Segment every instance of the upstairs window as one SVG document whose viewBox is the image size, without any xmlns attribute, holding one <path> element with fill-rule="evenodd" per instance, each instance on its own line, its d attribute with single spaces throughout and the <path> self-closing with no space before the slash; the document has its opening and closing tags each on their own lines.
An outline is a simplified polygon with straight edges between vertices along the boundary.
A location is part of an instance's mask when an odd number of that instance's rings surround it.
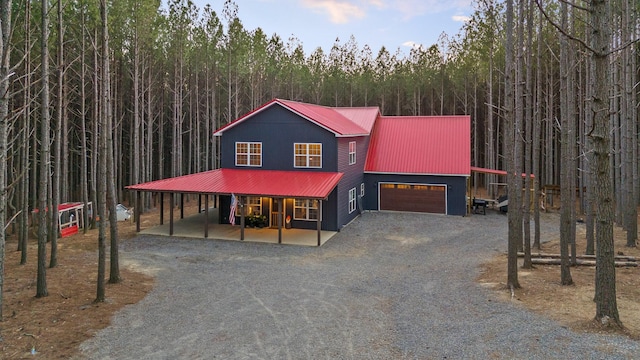
<svg viewBox="0 0 640 360">
<path fill-rule="evenodd" d="M 322 144 L 318 143 L 294 143 L 294 167 L 299 168 L 322 168 Z"/>
<path fill-rule="evenodd" d="M 260 167 L 262 164 L 262 142 L 236 142 L 236 166 L 245 166 Z"/>
<path fill-rule="evenodd" d="M 349 143 L 349 165 L 352 165 L 356 163 L 356 142 L 354 141 L 350 142 Z"/>
</svg>

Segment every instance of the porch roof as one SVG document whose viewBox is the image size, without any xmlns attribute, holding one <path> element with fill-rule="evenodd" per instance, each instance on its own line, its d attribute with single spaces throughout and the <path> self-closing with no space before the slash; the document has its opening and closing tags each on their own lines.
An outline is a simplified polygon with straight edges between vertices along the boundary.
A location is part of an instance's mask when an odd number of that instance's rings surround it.
<svg viewBox="0 0 640 360">
<path fill-rule="evenodd" d="M 337 185 L 343 174 L 334 172 L 299 171 L 262 170 L 252 169 L 217 169 L 198 173 L 133 185 L 127 186 L 128 190 L 154 192 L 183 193 L 216 194 L 233 194 L 240 195 L 297 198 L 308 198 L 323 199 L 328 197 L 331 192 Z"/>
</svg>

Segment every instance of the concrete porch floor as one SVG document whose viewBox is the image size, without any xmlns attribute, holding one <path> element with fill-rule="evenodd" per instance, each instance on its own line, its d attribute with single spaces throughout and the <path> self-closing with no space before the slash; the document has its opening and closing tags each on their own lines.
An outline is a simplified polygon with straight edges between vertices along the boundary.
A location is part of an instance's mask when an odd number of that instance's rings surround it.
<svg viewBox="0 0 640 360">
<path fill-rule="evenodd" d="M 178 237 L 195 238 L 204 239 L 204 231 L 205 213 L 204 212 L 187 217 L 183 219 L 175 220 L 173 225 L 174 229 L 172 236 Z M 224 240 L 241 241 L 240 227 L 239 224 L 234 226 L 227 224 L 218 224 L 218 208 L 209 208 L 208 239 L 217 240 Z M 317 230 L 295 229 L 285 229 L 283 226 L 282 233 L 282 244 L 288 245 L 311 246 L 317 246 Z M 278 244 L 278 229 L 266 228 L 244 228 L 244 241 L 249 242 L 272 243 Z M 169 236 L 169 222 L 166 218 L 164 224 L 141 230 L 139 234 Z M 321 245 L 323 244 L 336 234 L 336 232 L 323 230 L 321 233 Z"/>
</svg>

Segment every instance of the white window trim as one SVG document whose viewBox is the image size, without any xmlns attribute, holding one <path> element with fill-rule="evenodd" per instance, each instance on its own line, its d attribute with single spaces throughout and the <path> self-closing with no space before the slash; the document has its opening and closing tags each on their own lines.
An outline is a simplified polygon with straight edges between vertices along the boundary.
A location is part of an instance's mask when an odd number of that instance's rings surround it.
<svg viewBox="0 0 640 360">
<path fill-rule="evenodd" d="M 293 156 L 294 154 L 293 162 L 294 168 L 322 168 L 322 154 L 323 150 L 322 147 L 322 143 L 294 143 L 293 150 Z M 310 161 L 309 149 L 309 145 L 319 145 L 320 147 L 320 155 L 319 153 L 320 161 L 320 165 L 318 166 L 311 166 L 309 165 Z M 296 165 L 296 157 L 299 156 L 305 156 L 306 158 L 306 166 L 302 166 Z M 306 154 L 296 154 L 296 146 L 298 145 L 305 145 L 306 147 Z M 312 155 L 315 156 L 317 155 Z"/>
<path fill-rule="evenodd" d="M 349 213 L 351 213 L 355 211 L 356 209 L 356 189 L 355 187 L 349 190 L 349 201 L 348 205 Z"/>
<path fill-rule="evenodd" d="M 353 165 L 356 164 L 356 143 L 355 141 L 351 141 L 350 143 L 349 141 L 349 165 Z M 353 151 L 351 151 L 352 149 L 352 143 L 353 145 Z"/>
<path fill-rule="evenodd" d="M 361 183 L 360 190 L 360 196 L 363 197 L 365 196 L 365 183 Z"/>
<path fill-rule="evenodd" d="M 237 141 L 239 142 L 235 142 L 235 150 L 234 148 L 235 154 L 235 166 L 257 167 L 261 167 L 262 165 L 262 151 L 263 149 L 262 142 L 247 142 Z M 259 144 L 260 146 L 260 164 L 258 165 L 251 165 L 251 145 L 254 144 Z M 247 164 L 238 164 L 238 155 L 237 148 L 238 144 L 246 144 L 247 146 Z M 256 154 L 252 154 L 254 155 L 258 155 L 257 152 Z"/>
<path fill-rule="evenodd" d="M 247 214 L 245 215 L 250 216 L 255 214 L 252 213 L 256 210 L 249 211 L 250 208 L 255 207 L 259 207 L 260 210 L 258 215 L 262 215 L 262 198 L 260 197 L 247 197 L 245 206 L 247 210 Z M 257 199 L 257 202 L 253 203 L 250 201 Z"/>
<path fill-rule="evenodd" d="M 313 221 L 317 221 L 317 218 L 311 218 L 310 215 L 310 209 L 315 209 L 317 214 L 319 214 L 318 202 L 316 200 L 316 207 L 312 206 L 315 200 L 311 199 L 294 199 L 293 205 L 294 207 L 293 216 L 294 214 L 294 220 Z M 305 212 L 306 216 L 305 218 L 296 217 L 296 209 L 299 209 L 297 208 L 302 208 L 306 210 Z M 304 205 L 305 206 L 297 206 L 296 203 L 297 200 L 302 200 Z"/>
</svg>

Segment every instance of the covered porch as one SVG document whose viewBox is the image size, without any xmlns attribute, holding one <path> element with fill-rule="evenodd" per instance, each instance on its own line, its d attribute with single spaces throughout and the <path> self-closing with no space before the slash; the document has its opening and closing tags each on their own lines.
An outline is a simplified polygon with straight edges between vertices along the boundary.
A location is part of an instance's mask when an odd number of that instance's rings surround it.
<svg viewBox="0 0 640 360">
<path fill-rule="evenodd" d="M 205 172 L 128 186 L 129 190 L 136 191 L 136 201 L 134 217 L 137 232 L 141 231 L 140 226 L 141 192 L 157 192 L 160 196 L 160 226 L 153 229 L 146 229 L 145 233 L 174 236 L 214 238 L 246 241 L 284 243 L 304 245 L 309 242 L 309 238 L 313 236 L 313 245 L 320 246 L 336 232 L 322 230 L 322 206 L 336 186 L 343 174 L 330 172 L 284 171 L 238 169 L 218 169 Z M 286 199 L 307 199 L 316 201 L 318 213 L 314 221 L 316 230 L 285 228 L 284 209 L 282 205 Z M 270 229 L 245 228 L 247 200 L 250 197 L 269 197 L 276 207 L 277 216 L 273 218 Z M 235 225 L 223 223 L 219 208 L 210 206 L 210 196 L 214 196 L 214 204 L 220 195 L 230 195 L 239 202 L 233 205 L 229 221 L 234 213 L 239 213 L 240 221 Z M 180 220 L 176 222 L 173 215 L 176 194 L 194 194 L 198 196 L 198 208 L 202 212 L 187 219 L 183 216 L 183 200 L 184 196 L 180 196 Z M 164 224 L 163 194 L 170 196 L 169 217 L 169 224 Z M 301 239 L 294 239 L 298 234 Z"/>
<path fill-rule="evenodd" d="M 178 220 L 173 223 L 173 235 L 170 235 L 170 224 L 164 224 L 141 230 L 140 234 L 150 235 L 171 236 L 190 238 L 203 238 L 203 226 L 207 225 L 208 238 L 213 239 L 277 244 L 279 243 L 278 228 L 244 228 L 244 240 L 241 240 L 241 229 L 240 225 L 221 224 L 217 223 L 220 208 L 210 208 L 208 212 L 204 211 L 200 213 Z M 338 232 L 322 230 L 319 234 L 316 230 L 298 229 L 294 228 L 286 229 L 282 228 L 281 233 L 280 243 L 287 245 L 310 246 L 318 246 L 318 238 L 321 246 Z M 207 212 L 209 217 L 206 221 Z"/>
</svg>

